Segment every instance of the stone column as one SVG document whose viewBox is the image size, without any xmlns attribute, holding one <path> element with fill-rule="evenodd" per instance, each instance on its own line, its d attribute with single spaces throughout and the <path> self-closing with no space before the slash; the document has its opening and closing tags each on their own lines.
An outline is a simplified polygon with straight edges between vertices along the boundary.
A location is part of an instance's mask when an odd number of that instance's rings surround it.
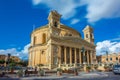
<svg viewBox="0 0 120 80">
<path fill-rule="evenodd" d="M 74 49 L 75 53 L 75 65 L 77 62 L 77 49 L 76 48 Z"/>
<path fill-rule="evenodd" d="M 31 63 L 31 53 L 29 51 L 29 62 L 28 64 L 30 67 Z"/>
<path fill-rule="evenodd" d="M 58 60 L 59 66 L 60 68 L 61 62 L 61 56 L 62 58 L 61 53 L 61 46 L 59 46 L 58 56 Z"/>
<path fill-rule="evenodd" d="M 89 65 L 89 50 L 87 50 L 87 62 Z"/>
<path fill-rule="evenodd" d="M 36 54 L 35 50 L 33 56 L 34 54 L 34 62 L 33 66 L 35 67 L 35 64 L 36 60 L 35 62 L 36 57 L 35 53 Z"/>
<path fill-rule="evenodd" d="M 31 55 L 32 59 L 31 57 L 31 64 L 33 68 L 33 59 L 34 55 L 33 57 L 33 51 L 31 51 Z"/>
<path fill-rule="evenodd" d="M 91 59 L 92 68 L 94 71 L 94 66 L 95 62 L 92 60 L 94 60 L 93 51 L 90 51 L 90 55 Z"/>
<path fill-rule="evenodd" d="M 32 61 L 32 68 L 34 65 L 34 59 L 35 55 L 34 57 L 34 51 L 32 51 L 32 58 L 33 56 Z"/>
<path fill-rule="evenodd" d="M 96 51 L 91 52 L 93 53 L 94 57 L 93 59 L 95 60 L 95 65 L 97 63 L 96 58 Z"/>
<path fill-rule="evenodd" d="M 82 64 L 81 58 L 82 60 L 81 56 L 82 52 L 81 54 L 81 49 L 79 49 L 79 61 L 80 59 L 79 63 Z"/>
<path fill-rule="evenodd" d="M 64 59 L 66 65 L 67 62 L 67 57 L 66 59 L 67 56 L 66 51 L 66 47 L 64 47 L 64 58 L 65 60 Z"/>
<path fill-rule="evenodd" d="M 36 49 L 35 58 L 35 67 L 38 63 L 38 56 L 37 51 Z"/>
<path fill-rule="evenodd" d="M 72 48 L 68 49 L 70 50 L 70 64 L 72 64 Z"/>
<path fill-rule="evenodd" d="M 31 65 L 32 67 L 32 52 L 30 52 L 31 56 L 30 66 Z"/>
<path fill-rule="evenodd" d="M 53 67 L 53 45 L 51 43 L 48 48 L 49 48 L 50 52 L 49 50 L 50 57 L 49 64 L 49 69 L 52 69 Z"/>
<path fill-rule="evenodd" d="M 93 55 L 92 51 L 90 51 L 91 63 L 92 65 L 93 63 L 93 56 L 91 55 Z"/>
<path fill-rule="evenodd" d="M 74 53 L 75 57 L 75 61 L 74 65 L 76 68 L 77 60 L 77 49 L 75 47 L 74 51 L 75 55 Z"/>
<path fill-rule="evenodd" d="M 39 49 L 39 64 L 41 64 L 41 51 Z"/>
</svg>

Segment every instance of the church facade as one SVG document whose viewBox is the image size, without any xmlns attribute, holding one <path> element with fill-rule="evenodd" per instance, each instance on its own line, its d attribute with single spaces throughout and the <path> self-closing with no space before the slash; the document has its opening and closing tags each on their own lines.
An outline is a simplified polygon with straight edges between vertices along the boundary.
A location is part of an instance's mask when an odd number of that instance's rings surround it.
<svg viewBox="0 0 120 80">
<path fill-rule="evenodd" d="M 86 64 L 90 65 L 96 62 L 96 54 L 94 42 L 93 28 L 89 26 L 87 26 L 83 29 L 84 35 L 84 39 L 82 39 L 81 34 L 77 31 L 65 25 L 60 23 L 60 20 L 61 16 L 58 12 L 54 11 L 52 11 L 49 13 L 48 20 L 48 24 L 44 26 L 38 28 L 34 30 L 31 34 L 31 45 L 29 48 L 29 57 L 28 66 L 32 67 L 36 67 L 39 64 L 43 64 L 45 68 L 54 69 L 52 68 L 63 67 L 67 67 L 67 68 L 71 67 L 75 67 L 80 66 Z"/>
</svg>

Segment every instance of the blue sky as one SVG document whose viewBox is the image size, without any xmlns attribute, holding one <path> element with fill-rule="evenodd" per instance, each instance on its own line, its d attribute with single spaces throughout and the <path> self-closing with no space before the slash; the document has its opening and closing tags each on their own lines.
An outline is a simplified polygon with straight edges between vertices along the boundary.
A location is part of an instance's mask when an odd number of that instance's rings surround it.
<svg viewBox="0 0 120 80">
<path fill-rule="evenodd" d="M 95 44 L 97 45 L 96 49 L 98 55 L 103 54 L 105 53 L 101 53 L 104 47 L 107 51 L 108 49 L 110 53 L 115 52 L 119 52 L 120 50 L 120 0 L 94 0 L 0 0 L 0 54 L 4 54 L 11 53 L 12 55 L 16 55 L 21 57 L 23 59 L 27 59 L 28 47 L 29 47 L 30 39 L 30 33 L 31 33 L 33 29 L 33 25 L 35 25 L 35 28 L 39 27 L 48 23 L 47 19 L 48 15 L 51 10 L 56 10 L 62 15 L 61 22 L 62 23 L 71 27 L 78 31 L 83 35 L 82 31 L 86 25 L 89 25 L 93 27 L 94 29 Z"/>
</svg>

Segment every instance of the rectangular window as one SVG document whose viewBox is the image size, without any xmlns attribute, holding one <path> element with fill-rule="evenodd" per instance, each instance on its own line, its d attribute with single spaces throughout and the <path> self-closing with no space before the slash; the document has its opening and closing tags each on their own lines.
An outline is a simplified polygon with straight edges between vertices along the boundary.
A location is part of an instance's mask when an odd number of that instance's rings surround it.
<svg viewBox="0 0 120 80">
<path fill-rule="evenodd" d="M 35 45 L 37 40 L 35 35 L 33 38 L 33 45 Z"/>
</svg>

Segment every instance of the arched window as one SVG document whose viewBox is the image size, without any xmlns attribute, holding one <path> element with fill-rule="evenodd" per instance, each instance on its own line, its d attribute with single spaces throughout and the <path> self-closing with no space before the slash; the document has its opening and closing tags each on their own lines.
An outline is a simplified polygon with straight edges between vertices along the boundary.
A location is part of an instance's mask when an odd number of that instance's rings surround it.
<svg viewBox="0 0 120 80">
<path fill-rule="evenodd" d="M 112 61 L 112 58 L 109 59 Z"/>
<path fill-rule="evenodd" d="M 116 60 L 118 60 L 118 57 L 116 57 Z"/>
<path fill-rule="evenodd" d="M 35 35 L 33 38 L 33 45 L 35 45 L 37 41 L 37 39 Z"/>
<path fill-rule="evenodd" d="M 90 34 L 91 39 L 92 38 L 92 34 Z"/>
<path fill-rule="evenodd" d="M 43 54 L 46 52 L 42 51 L 42 55 Z"/>
<path fill-rule="evenodd" d="M 46 35 L 47 34 L 43 33 L 42 38 L 42 43 L 46 43 Z"/>
<path fill-rule="evenodd" d="M 106 58 L 106 61 L 108 61 L 108 58 Z"/>
<path fill-rule="evenodd" d="M 69 36 L 72 36 L 72 34 L 69 34 Z"/>
<path fill-rule="evenodd" d="M 54 26 L 57 27 L 57 22 L 54 22 Z"/>
<path fill-rule="evenodd" d="M 88 34 L 86 34 L 86 38 L 88 38 Z"/>
</svg>

